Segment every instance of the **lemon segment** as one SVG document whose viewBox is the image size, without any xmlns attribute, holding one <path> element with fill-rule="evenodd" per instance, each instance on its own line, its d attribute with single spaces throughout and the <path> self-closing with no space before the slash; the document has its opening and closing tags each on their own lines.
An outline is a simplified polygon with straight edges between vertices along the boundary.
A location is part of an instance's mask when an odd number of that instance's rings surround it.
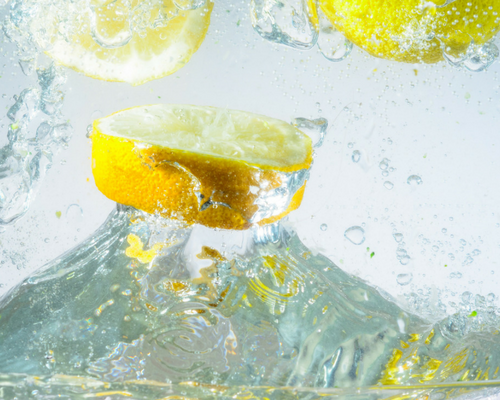
<svg viewBox="0 0 500 400">
<path fill-rule="evenodd" d="M 78 30 L 67 39 L 56 34 L 46 53 L 60 63 L 93 78 L 109 81 L 127 82 L 133 85 L 137 85 L 172 74 L 186 64 L 201 45 L 209 27 L 213 2 L 208 0 L 205 6 L 191 10 L 179 10 L 172 0 L 165 0 L 152 7 L 147 0 L 117 0 L 113 2 L 92 2 L 91 9 L 82 20 Z"/>
<path fill-rule="evenodd" d="M 319 0 L 319 6 L 335 27 L 344 34 L 346 38 L 376 57 L 392 60 L 413 63 L 433 63 L 443 60 L 443 52 L 456 56 L 463 54 L 471 43 L 481 45 L 492 39 L 500 29 L 500 2 L 496 0 L 455 0 L 448 3 L 444 0 L 429 1 L 419 0 Z"/>
<path fill-rule="evenodd" d="M 300 205 L 312 159 L 312 144 L 310 138 L 289 124 L 279 120 L 245 112 L 207 107 L 162 104 L 134 108 L 122 111 L 94 122 L 92 138 L 93 173 L 97 187 L 110 199 L 152 213 L 181 220 L 188 224 L 199 223 L 210 227 L 226 229 L 245 229 L 254 224 L 262 225 L 276 221 Z"/>
</svg>

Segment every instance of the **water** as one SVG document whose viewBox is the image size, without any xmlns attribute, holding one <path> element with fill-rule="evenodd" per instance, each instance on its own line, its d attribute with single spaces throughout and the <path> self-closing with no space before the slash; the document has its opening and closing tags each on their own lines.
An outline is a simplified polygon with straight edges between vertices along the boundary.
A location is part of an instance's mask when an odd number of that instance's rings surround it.
<svg viewBox="0 0 500 400">
<path fill-rule="evenodd" d="M 256 32 L 264 38 L 268 40 L 299 49 L 310 49 L 315 45 L 318 39 L 318 29 L 317 25 L 314 21 L 312 10 L 309 10 L 306 0 L 291 0 L 287 1 L 275 0 L 251 0 L 250 13 L 252 24 Z"/>
<path fill-rule="evenodd" d="M 455 55 L 452 48 L 445 48 L 443 54 L 445 59 L 451 66 L 473 72 L 481 72 L 486 70 L 498 59 L 500 52 L 497 46 L 494 42 L 488 42 L 482 45 L 476 45 L 473 40 L 464 54 Z"/>
<path fill-rule="evenodd" d="M 300 117 L 293 119 L 292 124 L 300 130 L 310 136 L 313 141 L 314 148 L 318 148 L 322 146 L 328 129 L 328 123 L 327 119 L 323 118 L 318 118 L 312 120 Z"/>
<path fill-rule="evenodd" d="M 47 171 L 50 167 L 54 156 L 67 145 L 73 133 L 71 125 L 65 118 L 61 111 L 63 96 L 62 88 L 65 82 L 65 75 L 59 67 L 50 64 L 46 67 L 40 67 L 36 69 L 36 83 L 31 87 L 25 89 L 18 95 L 14 96 L 14 102 L 8 110 L 7 115 L 10 121 L 7 132 L 8 143 L 0 149 L 0 225 L 12 224 L 26 213 Z"/>
<path fill-rule="evenodd" d="M 246 251 L 237 255 L 204 245 L 204 239 L 189 228 L 119 205 L 100 230 L 75 249 L 59 257 L 11 291 L 0 301 L 0 355 L 2 359 L 0 387 L 5 398 L 34 389 L 34 379 L 39 379 L 40 398 L 49 398 L 42 389 L 75 390 L 75 382 L 86 382 L 74 395 L 102 392 L 101 381 L 110 387 L 120 387 L 121 382 L 141 380 L 145 391 L 152 382 L 158 382 L 157 392 L 168 387 L 171 395 L 210 393 L 207 388 L 231 392 L 244 386 L 251 392 L 262 387 L 299 387 L 323 389 L 448 382 L 495 379 L 495 367 L 500 364 L 499 338 L 492 333 L 499 321 L 491 312 L 486 301 L 476 300 L 474 318 L 457 313 L 434 325 L 401 309 L 385 294 L 342 271 L 324 256 L 311 254 L 294 233 L 277 224 L 248 231 Z M 190 272 L 188 255 L 197 248 L 197 260 L 207 262 L 196 277 Z M 401 286 L 411 282 L 411 274 L 397 276 Z M 271 398 L 282 398 L 279 389 Z M 196 382 L 186 387 L 185 381 Z"/>
<path fill-rule="evenodd" d="M 95 241 L 88 241 L 80 249 L 86 248 L 89 252 L 93 245 L 95 252 L 80 258 L 67 255 L 63 261 L 55 261 L 51 268 L 57 269 L 55 265 L 66 266 L 59 268 L 60 275 L 49 273 L 44 287 L 44 281 L 34 280 L 22 287 L 33 291 L 38 287 L 46 291 L 44 299 L 48 299 L 50 305 L 57 305 L 43 316 L 50 322 L 56 320 L 69 323 L 57 331 L 61 325 L 54 325 L 54 332 L 46 332 L 42 335 L 44 340 L 34 345 L 40 349 L 39 358 L 48 369 L 35 379 L 35 372 L 22 372 L 21 375 L 14 375 L 10 370 L 5 375 L 0 376 L 0 387 L 2 388 L 2 397 L 11 398 L 17 396 L 19 398 L 54 396 L 54 392 L 66 394 L 70 398 L 84 397 L 92 393 L 96 396 L 119 396 L 118 391 L 125 397 L 130 395 L 131 398 L 167 398 L 171 396 L 187 396 L 192 398 L 210 398 L 210 396 L 218 398 L 249 397 L 249 392 L 257 398 L 302 398 L 307 396 L 314 399 L 319 394 L 346 397 L 346 398 L 364 397 L 363 398 L 389 397 L 389 395 L 406 395 L 407 390 L 397 389 L 390 392 L 377 385 L 383 376 L 383 383 L 389 385 L 389 381 L 406 384 L 412 380 L 420 386 L 426 383 L 437 385 L 436 382 L 443 377 L 447 383 L 455 378 L 446 378 L 446 364 L 457 352 L 454 352 L 459 346 L 456 344 L 463 340 L 463 349 L 475 346 L 474 340 L 467 339 L 475 334 L 487 342 L 491 339 L 493 350 L 499 345 L 495 342 L 496 336 L 490 333 L 498 326 L 496 315 L 498 314 L 497 309 L 490 305 L 491 309 L 487 310 L 486 307 L 482 310 L 475 310 L 475 301 L 472 300 L 467 307 L 473 307 L 467 313 L 460 312 L 459 315 L 448 319 L 450 331 L 459 330 L 456 341 L 445 327 L 441 331 L 453 344 L 448 350 L 429 350 L 426 344 L 418 348 L 417 355 L 421 360 L 425 359 L 431 361 L 423 370 L 428 374 L 424 376 L 410 376 L 412 374 L 419 375 L 418 367 L 410 356 L 415 347 L 403 348 L 403 344 L 393 345 L 392 349 L 401 351 L 401 358 L 396 350 L 394 358 L 386 357 L 384 365 L 379 365 L 378 378 L 371 381 L 371 390 L 362 394 L 356 392 L 355 386 L 335 388 L 336 384 L 344 378 L 333 369 L 339 364 L 339 369 L 345 365 L 349 371 L 354 363 L 354 355 L 349 363 L 349 353 L 358 356 L 359 354 L 375 354 L 366 350 L 369 346 L 364 346 L 368 342 L 378 344 L 373 339 L 374 332 L 381 333 L 375 329 L 367 333 L 360 326 L 362 325 L 357 319 L 364 302 L 356 302 L 351 297 L 356 297 L 356 293 L 353 296 L 348 286 L 338 283 L 337 277 L 343 274 L 330 262 L 320 256 L 312 256 L 307 253 L 311 251 L 298 242 L 295 234 L 288 233 L 288 239 L 283 238 L 284 232 L 268 226 L 267 230 L 258 230 L 250 242 L 258 244 L 267 251 L 244 252 L 238 257 L 218 251 L 233 265 L 226 269 L 222 264 L 226 261 L 213 261 L 205 258 L 199 260 L 209 264 L 216 264 L 216 273 L 210 274 L 208 280 L 215 288 L 214 290 L 207 284 L 199 290 L 202 284 L 193 280 L 190 269 L 184 266 L 182 270 L 188 273 L 170 273 L 168 268 L 175 268 L 182 264 L 178 259 L 167 258 L 164 262 L 159 257 L 167 257 L 167 248 L 161 249 L 161 255 L 153 256 L 141 254 L 135 259 L 122 255 L 131 245 L 127 239 L 130 233 L 138 235 L 146 249 L 154 248 L 154 244 L 161 242 L 154 234 L 145 234 L 138 227 L 137 230 L 128 230 L 125 220 L 130 220 L 134 212 L 129 213 L 124 220 L 120 220 L 120 234 L 113 236 L 116 232 L 113 224 L 108 225 L 110 236 L 106 239 L 97 237 Z M 285 295 L 294 294 L 293 278 L 288 282 L 288 272 L 285 273 L 284 287 L 280 286 L 280 273 L 268 272 L 271 269 L 260 261 L 263 255 L 275 255 L 284 260 L 286 266 L 291 260 L 298 259 L 300 261 L 298 269 L 305 275 L 313 274 L 315 277 L 310 280 L 321 284 L 324 274 L 317 265 L 317 261 L 325 260 L 325 268 L 332 268 L 340 275 L 332 278 L 331 274 L 323 282 L 334 282 L 330 290 L 341 294 L 340 306 L 346 306 L 351 312 L 343 319 L 348 328 L 347 331 L 350 334 L 351 342 L 340 334 L 317 332 L 304 328 L 304 337 L 310 340 L 301 342 L 302 337 L 294 341 L 280 332 L 280 326 L 294 333 L 305 323 L 313 323 L 313 316 L 319 316 L 315 326 L 322 323 L 326 327 L 331 323 L 332 329 L 337 329 L 336 321 L 323 321 L 332 310 L 331 306 L 324 314 L 318 309 L 329 298 L 338 299 L 327 290 L 316 299 L 312 294 L 314 285 L 306 282 L 304 286 L 305 293 L 286 296 L 277 296 L 276 293 Z M 312 349 L 313 359 L 310 364 L 294 363 L 294 369 L 300 370 L 303 365 L 312 366 L 310 374 L 315 376 L 307 378 L 297 384 L 304 384 L 289 390 L 283 386 L 289 384 L 288 380 L 281 380 L 271 375 L 269 360 L 274 359 L 275 355 L 284 366 L 284 375 L 290 371 L 287 363 L 292 364 L 301 355 L 303 361 L 307 348 Z M 344 59 L 346 55 L 342 51 L 353 47 L 344 37 L 332 27 L 329 28 L 332 38 L 324 45 L 323 39 L 328 38 L 320 23 L 316 44 L 326 58 L 330 58 L 333 62 Z M 26 93 L 22 100 L 27 104 L 27 111 L 22 114 L 31 118 L 34 128 L 28 128 L 28 137 L 46 138 L 52 135 L 50 123 L 43 124 L 36 119 L 50 114 L 40 111 L 35 116 L 31 110 L 37 109 L 30 106 L 33 92 Z M 487 347 L 489 344 L 478 343 L 478 353 L 469 352 L 468 361 L 473 364 L 472 369 L 465 366 L 459 374 L 458 381 L 469 369 L 469 376 L 458 384 L 467 384 L 468 380 L 479 377 L 479 384 L 486 378 L 484 374 L 488 367 L 483 368 L 483 373 L 478 374 L 475 368 L 483 362 L 481 350 L 484 354 L 489 351 Z M 281 310 L 282 299 L 298 299 L 297 304 L 291 300 L 285 304 L 285 310 L 282 315 L 292 315 L 301 306 L 308 307 L 305 319 L 295 318 L 295 325 L 285 324 L 285 316 L 279 324 L 272 320 L 273 317 L 281 318 L 281 314 L 276 317 L 277 310 Z M 199 298 L 203 293 L 223 293 L 224 282 L 234 278 L 239 285 L 231 286 L 221 304 L 210 305 L 209 300 Z M 265 286 L 259 286 L 255 290 L 247 289 L 257 303 L 250 303 L 253 307 L 244 304 L 240 307 L 243 296 L 238 297 L 233 288 L 247 286 L 266 279 Z M 68 361 L 64 358 L 71 348 L 82 339 L 82 343 L 91 343 L 94 354 L 81 352 L 82 357 Z M 144 325 L 139 325 L 138 332 L 145 326 L 145 334 L 142 338 L 140 332 L 125 339 L 118 335 L 110 335 L 110 327 L 118 327 L 127 333 L 134 330 L 128 327 L 127 324 L 137 324 L 142 314 Z M 363 146 L 363 162 L 371 157 L 371 161 L 376 160 L 377 163 L 384 156 L 371 151 L 370 148 L 362 142 L 361 135 L 350 137 L 347 134 L 343 143 L 354 140 L 358 145 Z M 81 211 L 75 206 L 60 208 L 62 211 L 57 217 L 62 221 L 69 219 L 75 224 L 82 219 Z M 35 76 L 37 65 L 33 60 L 35 59 L 26 56 L 19 63 L 23 74 L 38 80 Z M 72 314 L 76 307 L 76 289 L 62 283 L 77 281 L 84 288 L 78 294 L 82 293 L 83 304 Z M 110 38 L 98 37 L 104 46 L 114 46 L 126 41 L 127 35 Z M 25 268 L 26 260 L 22 258 L 22 252 L 9 252 L 7 258 L 21 268 Z M 90 277 L 86 286 L 83 282 L 89 275 L 83 274 L 87 267 L 99 261 L 100 272 L 95 273 L 95 278 Z M 234 295 L 234 298 L 239 299 L 236 303 L 243 311 L 226 314 L 226 306 L 230 309 L 228 296 Z M 410 259 L 404 246 L 397 249 L 396 257 L 404 266 Z M 395 315 L 380 314 L 381 325 L 393 327 Z M 414 331 L 421 335 L 420 341 L 424 341 L 430 332 L 430 323 L 423 321 L 425 326 L 417 332 L 417 329 Z M 350 242 L 360 244 L 366 240 L 363 230 L 362 239 L 356 234 L 345 235 Z M 495 379 L 495 350 L 492 351 L 492 358 L 488 365 L 494 365 L 489 370 L 489 379 Z M 31 202 L 36 192 L 36 186 L 33 186 L 30 196 L 20 197 L 17 199 L 24 204 Z M 108 266 L 115 262 L 119 265 L 131 266 L 130 269 L 126 269 L 127 275 Z M 168 283 L 162 286 L 166 280 L 153 275 L 164 269 L 168 269 Z M 364 283 L 349 276 L 351 288 L 366 287 Z M 205 386 L 191 385 L 178 381 L 184 379 L 197 379 L 196 381 L 205 383 Z M 335 223 L 328 222 L 330 227 L 326 234 L 320 224 L 318 234 L 326 235 L 334 232 Z M 265 370 L 260 370 L 254 365 L 257 357 L 267 357 L 266 361 L 261 363 Z M 77 315 L 74 326 L 61 316 L 67 311 L 67 315 Z M 48 113 L 55 111 L 57 113 L 58 100 L 44 108 Z M 446 272 L 452 279 L 461 279 L 462 273 L 450 271 L 450 266 Z M 291 30 L 305 26 L 300 18 L 295 18 Z M 326 101 L 320 100 L 324 110 L 322 115 L 329 116 L 330 108 Z M 183 231 L 173 228 L 163 235 L 171 238 L 175 229 L 177 235 L 184 235 Z M 365 357 L 360 356 L 360 376 L 363 373 L 363 366 L 369 364 Z M 112 315 L 115 315 L 115 308 L 122 307 L 123 313 L 113 321 Z M 249 341 L 250 333 L 263 339 L 257 343 Z M 346 242 L 345 246 L 365 253 L 364 249 Z M 0 200 L 2 205 L 11 197 L 0 192 Z M 426 184 L 424 190 L 434 178 L 430 174 L 425 174 Z M 335 69 L 328 74 L 346 80 L 347 76 L 337 74 Z M 151 221 L 138 222 L 149 227 L 143 229 L 153 231 Z M 146 357 L 148 350 L 155 350 L 150 352 L 158 354 L 158 358 Z M 473 244 L 464 254 L 468 252 L 473 259 L 475 257 Z M 348 73 L 355 75 L 354 69 L 358 67 L 355 63 L 351 70 L 347 68 L 347 63 L 342 64 L 346 66 Z M 405 234 L 410 233 L 408 240 L 411 246 L 411 227 L 404 229 Z M 416 283 L 413 280 L 401 288 L 406 290 Z M 332 134 L 342 133 L 342 125 L 336 127 Z M 255 310 L 265 317 L 259 320 L 252 313 Z M 324 133 L 316 132 L 312 138 L 324 138 Z M 187 7 L 189 4 L 179 1 L 176 4 L 177 7 Z M 389 260 L 397 264 L 392 248 Z M 397 375 L 398 371 L 412 371 L 406 376 Z M 374 288 L 373 296 L 378 302 L 380 294 Z M 380 349 L 382 355 L 390 354 L 387 347 Z M 173 298 L 173 301 L 166 307 L 164 298 Z M 238 373 L 233 371 L 233 365 L 242 365 Z M 437 364 L 435 360 L 442 361 L 436 372 L 432 367 Z M 347 92 L 335 87 L 340 96 L 344 96 Z M 85 208 L 85 219 L 91 215 L 92 211 Z M 395 306 L 391 300 L 392 308 L 389 309 L 395 312 L 401 309 Z M 246 337 L 243 328 L 237 329 L 238 324 L 248 328 Z M 470 270 L 481 264 L 477 262 L 468 266 Z M 168 309 L 161 319 L 155 315 Z M 33 88 L 40 90 L 40 84 L 34 81 Z M 408 171 L 425 171 L 417 166 Z M 82 265 L 70 271 L 68 265 Z M 214 372 L 208 372 L 204 365 L 210 365 Z M 415 342 L 405 341 L 405 345 L 416 346 Z M 179 246 L 182 246 L 186 238 L 179 238 Z M 388 279 L 393 282 L 398 279 L 396 274 Z M 22 338 L 19 343 L 28 343 L 30 339 Z M 456 391 L 451 393 L 452 396 L 465 387 L 455 388 Z M 178 356 L 174 361 L 171 354 L 176 351 Z M 18 97 L 23 93 L 23 87 L 17 91 Z M 325 152 L 332 150 L 325 145 L 322 148 Z M 469 279 L 464 272 L 462 283 Z M 65 340 L 58 344 L 59 337 L 64 336 Z M 310 99 L 314 103 L 319 94 L 314 94 L 314 98 Z M 460 263 L 467 258 L 465 255 L 459 258 Z M 341 356 L 337 357 L 339 347 L 342 348 Z M 187 308 L 183 308 L 182 301 L 186 300 Z M 406 178 L 391 175 L 391 179 Z M 187 262 L 184 254 L 178 258 Z M 469 317 L 474 310 L 479 312 L 474 316 Z M 263 356 L 257 351 L 262 348 L 265 356 Z M 75 345 L 77 355 L 81 346 Z M 277 251 L 273 246 L 282 243 Z M 300 42 L 303 32 L 298 30 Z M 353 219 L 344 226 L 348 226 L 357 219 Z M 107 248 L 104 243 L 106 241 L 112 243 Z M 130 380 L 148 378 L 140 382 Z M 24 156 L 24 148 L 21 145 L 21 155 Z M 21 335 L 30 335 L 27 329 Z M 265 294 L 257 289 L 264 287 Z M 288 3 L 295 5 L 297 11 L 299 3 Z M 394 154 L 386 153 L 393 160 Z M 389 167 L 382 172 L 389 174 Z M 94 302 L 87 300 L 94 295 Z M 309 57 L 310 53 L 298 53 Z M 13 99 L 9 107 L 18 101 Z M 376 141 L 376 133 L 370 140 Z M 145 260 L 146 264 L 141 264 L 138 260 Z M 437 399 L 442 393 L 434 393 Z M 288 80 L 287 84 L 295 84 L 295 82 Z M 386 114 L 391 118 L 390 108 Z M 394 135 L 396 143 L 401 140 Z M 326 82 L 326 73 L 321 77 Z M 416 281 L 419 272 L 414 272 Z M 275 308 L 268 304 L 274 301 Z M 54 218 L 54 211 L 50 211 L 50 215 Z M 421 391 L 432 389 L 421 387 Z M 160 282 L 162 285 L 155 286 L 155 282 Z M 22 13 L 29 13 L 28 7 Z M 368 109 L 365 116 L 373 111 Z M 372 230 L 368 239 L 373 238 Z M 335 140 L 343 140 L 336 135 Z M 355 162 L 354 151 L 351 158 Z M 137 277 L 129 274 L 137 272 Z M 123 383 L 120 379 L 130 379 Z M 256 262 L 249 267 L 251 260 Z M 435 386 L 436 390 L 446 391 Z M 201 248 L 196 254 L 202 254 Z M 404 365 L 404 359 L 410 360 Z M 149 381 L 154 378 L 161 381 Z M 128 279 L 127 284 L 120 284 Z M 202 278 L 204 284 L 208 279 Z M 473 357 L 479 355 L 475 362 Z M 22 185 L 12 184 L 9 187 Z M 60 119 L 64 123 L 67 118 Z M 257 302 L 262 300 L 263 306 Z M 316 341 L 319 336 L 320 345 Z M 397 371 L 394 379 L 393 371 Z M 394 77 L 389 73 L 389 79 Z M 419 89 L 425 90 L 425 85 Z M 61 92 L 66 90 L 61 86 Z M 315 229 L 320 223 L 316 222 Z M 157 326 L 162 332 L 158 333 Z M 327 45 L 333 49 L 329 51 Z M 409 270 L 399 267 L 403 271 Z M 244 273 L 244 277 L 237 274 Z M 191 293 L 193 291 L 199 291 L 199 293 Z M 354 121 L 349 122 L 356 126 Z M 414 181 L 412 184 L 421 184 Z M 166 332 L 163 329 L 172 329 Z M 282 30 L 286 35 L 288 31 Z M 459 213 L 456 214 L 458 222 Z M 20 347 L 16 342 L 15 347 Z M 282 247 L 290 249 L 286 251 Z M 448 281 L 452 284 L 456 281 Z M 439 335 L 433 337 L 439 339 Z M 32 184 L 29 180 L 27 185 Z M 266 289 L 271 288 L 274 292 Z M 167 334 L 175 332 L 169 336 Z M 327 340 L 322 335 L 326 335 Z M 318 144 L 320 140 L 315 141 Z"/>
<path fill-rule="evenodd" d="M 318 48 L 323 56 L 330 61 L 337 62 L 342 61 L 348 57 L 352 51 L 353 47 L 353 43 L 346 39 L 343 34 L 336 29 L 325 15 L 320 7 L 316 7 L 319 21 L 319 35 L 317 43 Z"/>
</svg>

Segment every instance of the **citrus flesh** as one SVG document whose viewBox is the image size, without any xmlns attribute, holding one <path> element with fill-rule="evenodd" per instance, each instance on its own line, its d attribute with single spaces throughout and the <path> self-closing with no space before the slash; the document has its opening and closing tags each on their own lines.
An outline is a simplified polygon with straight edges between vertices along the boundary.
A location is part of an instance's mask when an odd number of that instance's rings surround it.
<svg viewBox="0 0 500 400">
<path fill-rule="evenodd" d="M 412 63 L 433 63 L 442 60 L 444 51 L 454 57 L 464 54 L 471 43 L 481 45 L 492 39 L 500 29 L 500 2 L 496 0 L 456 0 L 452 1 L 440 0 L 429 1 L 419 0 L 319 0 L 319 6 L 335 27 L 351 41 L 371 54 L 381 58 Z"/>
<path fill-rule="evenodd" d="M 312 146 L 310 138 L 291 125 L 279 120 L 246 112 L 199 106 L 158 104 L 127 109 L 94 121 L 92 137 L 92 167 L 96 184 L 101 192 L 114 201 L 169 218 L 181 220 L 188 224 L 199 223 L 213 228 L 230 229 L 246 229 L 255 224 L 264 225 L 278 220 L 299 206 L 303 195 L 307 173 L 312 161 Z M 277 207 L 266 209 L 266 199 L 279 203 Z"/>
<path fill-rule="evenodd" d="M 184 66 L 198 49 L 203 41 L 209 26 L 213 2 L 208 0 L 205 6 L 195 9 L 182 10 L 177 7 L 173 0 L 165 0 L 153 3 L 146 0 L 118 0 L 114 1 L 92 0 L 91 9 L 68 37 L 64 38 L 60 35 L 55 35 L 46 53 L 60 63 L 88 76 L 103 80 L 125 82 L 136 85 L 171 74 Z"/>
</svg>

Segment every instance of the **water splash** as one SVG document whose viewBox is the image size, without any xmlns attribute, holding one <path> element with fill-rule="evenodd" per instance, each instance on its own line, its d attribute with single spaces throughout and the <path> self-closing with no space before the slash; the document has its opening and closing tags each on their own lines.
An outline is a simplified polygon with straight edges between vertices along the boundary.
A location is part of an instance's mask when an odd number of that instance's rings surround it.
<svg viewBox="0 0 500 400">
<path fill-rule="evenodd" d="M 342 61 L 348 57 L 352 51 L 353 47 L 353 43 L 346 39 L 344 35 L 335 28 L 324 14 L 320 7 L 317 7 L 319 22 L 319 30 L 320 30 L 317 44 L 318 48 L 323 56 L 330 61 L 337 62 Z"/>
<path fill-rule="evenodd" d="M 285 1 L 277 0 L 252 0 L 250 8 L 252 25 L 257 33 L 265 39 L 277 43 L 282 44 L 299 49 L 310 49 L 315 45 L 318 39 L 318 30 L 313 21 L 312 15 L 308 8 L 306 0 L 289 0 Z"/>
<path fill-rule="evenodd" d="M 452 48 L 444 48 L 443 55 L 446 61 L 452 66 L 460 69 L 464 69 L 473 72 L 481 72 L 486 70 L 499 58 L 500 54 L 497 44 L 493 41 L 488 42 L 482 45 L 476 45 L 473 40 L 465 53 L 457 55 Z"/>
<path fill-rule="evenodd" d="M 341 61 L 347 58 L 353 49 L 353 44 L 342 35 L 330 22 L 315 2 L 304 0 L 251 0 L 251 16 L 252 24 L 256 32 L 265 39 L 275 43 L 286 45 L 295 48 L 305 50 L 310 49 L 316 45 L 323 56 L 329 60 L 335 62 Z"/>
<path fill-rule="evenodd" d="M 292 121 L 292 125 L 307 134 L 313 141 L 313 147 L 317 148 L 321 147 L 324 141 L 325 137 L 328 127 L 328 121 L 324 118 L 320 118 L 312 120 L 300 117 L 296 118 Z"/>
<path fill-rule="evenodd" d="M 112 396 L 122 389 L 129 396 L 144 397 L 153 386 L 155 395 L 145 397 L 186 396 L 227 399 L 256 393 L 274 398 L 303 399 L 302 387 L 311 399 L 334 393 L 350 398 L 348 389 L 370 389 L 378 385 L 404 385 L 406 398 L 415 398 L 430 387 L 420 386 L 413 397 L 408 397 L 409 384 L 430 383 L 440 391 L 448 390 L 446 384 L 473 380 L 489 366 L 492 375 L 481 380 L 495 379 L 493 371 L 500 363 L 498 337 L 493 334 L 500 318 L 491 309 L 494 297 L 475 297 L 465 294 L 455 314 L 433 324 L 403 310 L 376 289 L 342 271 L 324 256 L 314 255 L 301 243 L 295 233 L 287 231 L 278 224 L 273 225 L 273 242 L 265 239 L 254 242 L 242 256 L 223 255 L 214 248 L 202 246 L 198 258 L 207 260 L 209 265 L 200 270 L 200 277 L 192 278 L 184 262 L 184 251 L 194 239 L 191 228 L 177 228 L 167 222 L 158 230 L 157 221 L 151 225 L 146 214 L 121 205 L 99 231 L 79 247 L 51 263 L 1 300 L 0 351 L 0 389 L 9 399 L 14 388 L 19 399 L 27 390 L 33 391 L 33 376 L 39 376 L 37 390 L 53 390 L 41 394 L 42 398 L 72 390 L 87 397 L 88 392 Z M 152 248 L 161 240 L 170 239 L 147 265 L 127 254 L 127 236 L 135 234 L 145 246 Z M 268 231 L 255 235 L 262 238 L 269 236 Z M 369 399 L 381 398 L 371 392 Z M 409 277 L 399 277 L 403 285 Z"/>
<path fill-rule="evenodd" d="M 274 189 L 264 188 L 256 188 L 258 195 L 253 203 L 259 208 L 248 221 L 253 224 L 260 222 L 264 219 L 276 216 L 284 212 L 289 206 L 295 194 L 302 188 L 309 177 L 309 170 L 304 169 L 291 173 L 280 173 L 280 186 Z"/>
<path fill-rule="evenodd" d="M 174 3 L 177 8 L 181 10 L 192 10 L 200 8 L 206 5 L 206 0 L 174 0 Z"/>
<path fill-rule="evenodd" d="M 7 116 L 11 122 L 7 131 L 8 144 L 0 149 L 0 225 L 11 224 L 25 214 L 47 170 L 51 166 L 54 155 L 67 145 L 72 135 L 72 127 L 65 119 L 61 111 L 64 96 L 61 90 L 66 80 L 65 76 L 61 69 L 52 64 L 45 68 L 41 67 L 36 69 L 37 80 L 34 86 L 25 89 L 18 95 L 14 97 L 14 104 L 7 110 Z"/>
</svg>

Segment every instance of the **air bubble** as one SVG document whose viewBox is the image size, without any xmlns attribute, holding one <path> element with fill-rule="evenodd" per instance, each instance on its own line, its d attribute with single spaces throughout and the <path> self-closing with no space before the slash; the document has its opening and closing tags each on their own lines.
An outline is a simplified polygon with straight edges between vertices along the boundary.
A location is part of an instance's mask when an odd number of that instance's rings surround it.
<svg viewBox="0 0 500 400">
<path fill-rule="evenodd" d="M 384 182 L 384 187 L 389 190 L 392 190 L 394 186 L 395 185 L 391 182 L 389 181 L 385 181 L 387 182 Z"/>
<path fill-rule="evenodd" d="M 405 274 L 401 274 L 397 275 L 397 283 L 402 286 L 405 286 L 412 282 L 413 276 L 411 273 L 403 273 Z"/>
<path fill-rule="evenodd" d="M 403 240 L 404 237 L 403 234 L 399 233 L 394 233 L 393 236 L 396 242 L 399 243 Z"/>
<path fill-rule="evenodd" d="M 360 160 L 361 156 L 361 152 L 358 150 L 354 150 L 351 157 L 353 162 L 356 163 L 358 163 Z"/>
<path fill-rule="evenodd" d="M 363 228 L 359 226 L 352 226 L 345 231 L 344 236 L 352 243 L 356 245 L 361 245 L 365 240 L 365 232 Z"/>
<path fill-rule="evenodd" d="M 386 158 L 384 158 L 379 164 L 379 168 L 382 170 L 387 170 L 387 169 L 389 165 L 390 160 L 389 160 Z"/>
<path fill-rule="evenodd" d="M 416 175 L 412 175 L 407 178 L 407 183 L 410 185 L 420 185 L 423 183 L 422 178 Z"/>
</svg>

